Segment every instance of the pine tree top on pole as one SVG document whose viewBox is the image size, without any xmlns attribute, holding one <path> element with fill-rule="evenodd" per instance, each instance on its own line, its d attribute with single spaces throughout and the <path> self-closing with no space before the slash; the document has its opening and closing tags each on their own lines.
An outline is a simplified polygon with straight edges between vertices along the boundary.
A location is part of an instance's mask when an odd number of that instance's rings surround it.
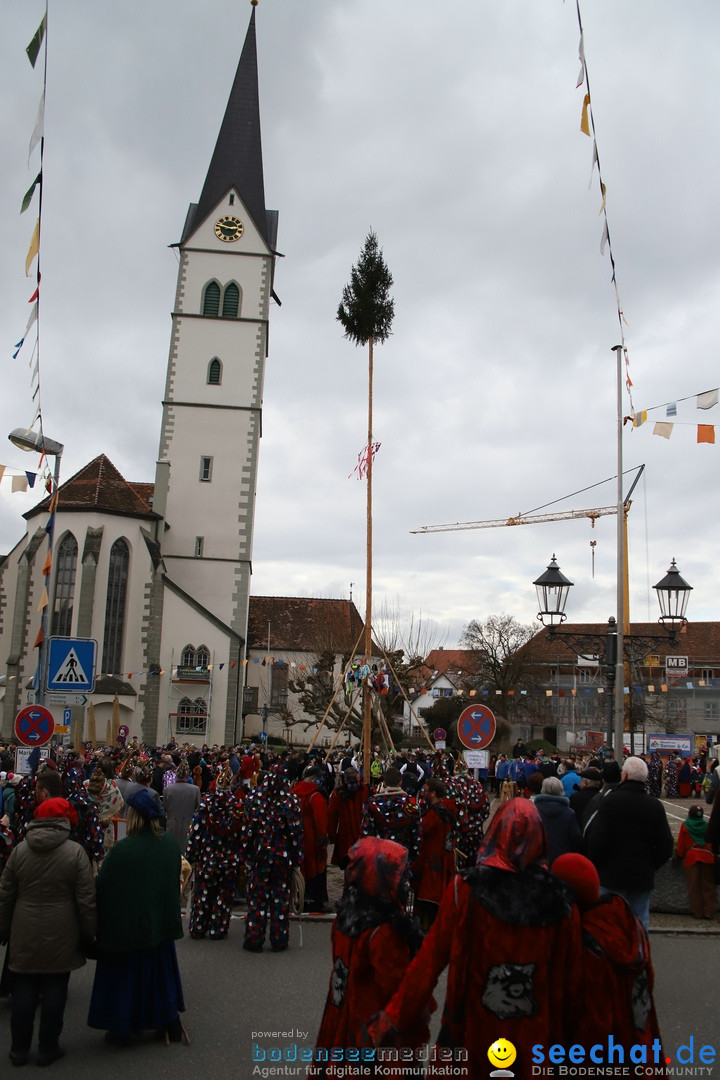
<svg viewBox="0 0 720 1080">
<path fill-rule="evenodd" d="M 356 265 L 352 266 L 350 282 L 343 288 L 342 299 L 337 312 L 337 318 L 344 327 L 346 337 L 358 345 L 365 345 L 369 341 L 384 342 L 390 334 L 394 313 L 394 301 L 390 296 L 393 279 L 380 250 L 376 234 L 372 230 L 366 238 L 363 249 Z"/>
</svg>

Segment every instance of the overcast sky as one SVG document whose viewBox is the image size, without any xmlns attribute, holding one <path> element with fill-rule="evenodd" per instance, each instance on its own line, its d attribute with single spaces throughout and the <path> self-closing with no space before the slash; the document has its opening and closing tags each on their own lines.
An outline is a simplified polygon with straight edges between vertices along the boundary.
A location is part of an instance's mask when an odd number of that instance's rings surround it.
<svg viewBox="0 0 720 1080">
<path fill-rule="evenodd" d="M 533 623 L 537 607 L 532 583 L 554 554 L 576 586 L 568 606 L 571 619 L 605 621 L 615 610 L 616 518 L 504 528 L 411 536 L 419 526 L 614 504 L 615 482 L 557 501 L 617 474 L 616 355 L 620 331 L 608 250 L 600 254 L 603 224 L 597 170 L 590 186 L 593 141 L 579 131 L 585 87 L 577 89 L 579 26 L 572 0 L 259 0 L 257 26 L 267 206 L 280 213 L 276 289 L 283 306 L 272 310 L 257 502 L 253 588 L 254 594 L 348 597 L 365 609 L 365 485 L 348 477 L 366 440 L 367 357 L 346 340 L 335 317 L 340 294 L 370 228 L 376 231 L 394 282 L 394 333 L 376 353 L 374 551 L 375 608 L 423 619 L 449 648 L 469 620 L 503 612 Z M 126 0 L 120 7 L 91 0 L 50 0 L 42 252 L 41 393 L 46 434 L 64 443 L 63 479 L 103 451 L 130 482 L 154 480 L 177 263 L 175 251 L 189 203 L 199 198 L 251 13 L 248 0 Z M 717 0 L 587 0 L 581 7 L 592 107 L 633 388 L 622 413 L 677 402 L 676 426 L 669 441 L 652 433 L 665 408 L 623 436 L 624 468 L 647 465 L 630 512 L 631 618 L 656 619 L 655 584 L 674 558 L 694 589 L 689 618 L 719 619 L 718 509 L 720 445 L 697 445 L 697 423 L 720 425 L 720 406 L 699 412 L 695 395 L 720 385 L 720 219 L 718 214 L 720 10 Z M 27 159 L 43 80 L 24 53 L 45 9 L 39 0 L 3 6 L 1 44 L 0 318 L 3 372 L 0 433 L 33 420 L 27 348 L 13 361 L 13 347 L 25 329 L 34 282 L 23 271 L 37 204 L 20 217 L 20 201 L 39 168 L 38 150 Z M 11 492 L 7 477 L 0 485 L 0 551 L 8 551 L 24 532 L 23 514 L 38 498 Z M 17 471 L 35 461 L 5 441 L 0 462 Z"/>
</svg>

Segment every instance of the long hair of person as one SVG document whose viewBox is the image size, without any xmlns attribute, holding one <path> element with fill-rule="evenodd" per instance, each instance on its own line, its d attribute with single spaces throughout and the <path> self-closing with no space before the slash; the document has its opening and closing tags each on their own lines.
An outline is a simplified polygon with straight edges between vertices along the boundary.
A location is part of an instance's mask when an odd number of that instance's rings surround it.
<svg viewBox="0 0 720 1080">
<path fill-rule="evenodd" d="M 127 815 L 126 834 L 129 836 L 138 835 L 145 832 L 151 832 L 156 836 L 162 836 L 165 831 L 161 818 L 157 818 L 149 819 L 132 807 L 128 807 Z"/>
</svg>

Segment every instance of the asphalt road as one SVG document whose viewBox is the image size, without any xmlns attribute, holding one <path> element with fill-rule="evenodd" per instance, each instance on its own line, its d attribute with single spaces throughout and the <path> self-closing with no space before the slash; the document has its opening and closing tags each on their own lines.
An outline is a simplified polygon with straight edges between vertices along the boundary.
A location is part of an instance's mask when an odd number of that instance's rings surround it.
<svg viewBox="0 0 720 1080">
<path fill-rule="evenodd" d="M 270 1062 L 253 1062 L 253 1044 L 266 1051 L 274 1045 L 312 1048 L 323 1010 L 330 969 L 330 919 L 293 921 L 288 952 L 252 954 L 242 950 L 243 921 L 234 917 L 227 941 L 184 939 L 177 944 L 186 1002 L 185 1022 L 192 1044 L 165 1046 L 150 1037 L 129 1050 L 106 1045 L 102 1033 L 85 1026 L 94 966 L 92 962 L 72 975 L 63 1042 L 68 1055 L 51 1067 L 54 1075 L 81 1080 L 97 1080 L 101 1074 L 112 1079 L 132 1073 L 152 1076 L 154 1080 L 177 1080 L 180 1076 L 204 1074 L 231 1080 L 264 1075 L 253 1070 Z M 699 1061 L 699 1048 L 708 1045 L 716 1049 L 720 1060 L 720 923 L 713 924 L 714 933 L 688 919 L 688 932 L 651 932 L 651 947 L 656 973 L 655 995 L 665 1054 L 671 1058 L 671 1068 L 687 1070 L 674 1075 L 720 1078 L 720 1064 L 710 1068 Z M 0 1002 L 0 1076 L 14 1075 L 5 1056 L 10 1045 L 8 1002 Z M 687 812 L 686 801 L 670 800 L 665 805 L 675 834 Z M 288 1065 L 284 1076 L 304 1077 L 305 1067 Z M 435 993 L 441 1004 L 444 996 L 444 981 Z M 338 883 L 331 877 L 331 899 Z M 695 1064 L 687 1060 L 691 1044 Z"/>
<path fill-rule="evenodd" d="M 185 1022 L 192 1044 L 166 1046 L 150 1038 L 129 1050 L 107 1046 L 102 1033 L 87 1028 L 85 1020 L 93 972 L 92 962 L 72 976 L 63 1042 L 68 1056 L 52 1065 L 53 1075 L 84 1080 L 95 1080 L 102 1075 L 113 1078 L 129 1074 L 152 1076 L 154 1080 L 178 1080 L 178 1076 L 203 1075 L 239 1080 L 255 1075 L 254 1044 L 267 1051 L 272 1046 L 312 1047 L 321 1016 L 329 977 L 329 921 L 297 922 L 291 927 L 291 946 L 287 953 L 248 954 L 242 950 L 242 920 L 233 920 L 228 940 L 217 942 L 185 938 L 177 944 L 186 998 Z M 656 971 L 656 999 L 665 1052 L 678 1068 L 678 1047 L 692 1045 L 696 1066 L 700 1048 L 706 1044 L 720 1050 L 717 1019 L 720 1014 L 720 934 L 652 933 L 651 944 Z M 9 1008 L 5 1002 L 0 1007 L 0 1075 L 10 1075 L 5 1055 L 9 1046 Z M 285 1076 L 304 1077 L 304 1068 L 289 1065 Z M 692 1073 L 700 1077 L 720 1077 L 720 1064 L 710 1071 Z M 444 990 L 441 985 L 437 996 L 441 1002 Z"/>
</svg>

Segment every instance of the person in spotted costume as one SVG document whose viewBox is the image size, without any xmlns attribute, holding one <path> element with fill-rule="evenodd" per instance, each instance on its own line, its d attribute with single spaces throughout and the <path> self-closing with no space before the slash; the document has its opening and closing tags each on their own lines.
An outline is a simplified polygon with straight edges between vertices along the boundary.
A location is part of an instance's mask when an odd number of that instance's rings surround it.
<svg viewBox="0 0 720 1080">
<path fill-rule="evenodd" d="M 457 815 L 454 825 L 452 837 L 458 871 L 474 866 L 484 835 L 484 823 L 490 814 L 490 802 L 482 784 L 468 775 L 456 775 L 447 780 L 448 793 L 457 809 Z"/>
<path fill-rule="evenodd" d="M 105 854 L 105 834 L 101 823 L 97 806 L 84 787 L 84 772 L 79 763 L 73 763 L 66 771 L 64 777 L 64 788 L 65 796 L 78 817 L 77 824 L 72 827 L 70 837 L 84 848 L 95 870 Z M 38 774 L 38 784 L 41 784 L 42 774 Z"/>
<path fill-rule="evenodd" d="M 363 815 L 361 830 L 363 836 L 374 836 L 400 843 L 407 849 L 411 864 L 418 857 L 420 849 L 421 823 L 419 809 L 415 799 L 408 795 L 400 785 L 400 772 L 392 766 L 386 771 L 381 789 L 371 796 L 366 805 Z"/>
<path fill-rule="evenodd" d="M 303 864 L 303 824 L 299 801 L 291 791 L 289 778 L 283 764 L 279 763 L 264 774 L 258 786 L 250 790 L 245 801 L 242 840 L 243 856 L 246 869 L 247 901 L 244 948 L 250 952 L 262 952 L 268 924 L 271 948 L 276 952 L 287 950 L 289 938 L 290 893 L 293 869 Z"/>
<path fill-rule="evenodd" d="M 231 789 L 232 777 L 229 768 L 218 776 L 214 791 L 205 794 L 193 818 L 188 837 L 185 858 L 194 868 L 194 886 L 191 904 L 189 931 L 191 938 L 203 938 L 207 934 L 214 940 L 228 937 L 235 883 L 241 859 L 242 804 Z"/>
</svg>

